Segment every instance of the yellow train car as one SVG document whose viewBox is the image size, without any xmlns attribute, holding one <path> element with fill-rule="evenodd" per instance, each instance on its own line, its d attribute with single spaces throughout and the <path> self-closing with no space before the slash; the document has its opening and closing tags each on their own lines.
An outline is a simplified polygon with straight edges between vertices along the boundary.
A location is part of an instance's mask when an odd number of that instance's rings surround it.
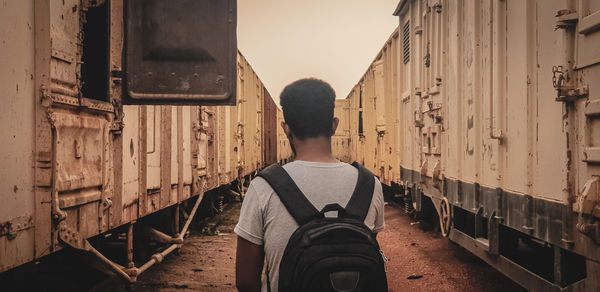
<svg viewBox="0 0 600 292">
<path fill-rule="evenodd" d="M 288 138 L 283 131 L 281 125 L 284 121 L 283 113 L 279 108 L 277 111 L 277 123 L 276 127 L 277 139 L 277 162 L 283 165 L 288 162 L 292 161 L 294 155 L 289 142 Z"/>
<path fill-rule="evenodd" d="M 208 10 L 198 9 L 205 2 L 199 1 L 194 8 L 184 7 L 180 1 L 170 2 L 168 9 L 158 9 L 162 2 L 65 0 L 61 1 L 10 1 L 0 10 L 1 66 L 0 94 L 4 105 L 0 110 L 0 137 L 4 142 L 0 158 L 3 179 L 0 197 L 0 273 L 69 247 L 91 254 L 110 271 L 129 281 L 179 247 L 205 192 L 217 188 L 240 185 L 260 169 L 277 161 L 277 119 L 280 113 L 260 79 L 235 45 L 235 22 L 230 21 L 235 9 L 235 1 L 224 1 Z M 189 10 L 210 13 L 206 17 L 181 13 L 181 21 L 224 21 L 224 34 L 206 36 L 209 44 L 197 44 L 198 38 L 175 41 L 169 36 L 163 37 L 170 42 L 163 43 L 153 35 L 141 61 L 129 53 L 136 37 L 126 30 L 136 24 L 138 7 L 146 5 L 147 18 Z M 117 262 L 108 258 L 90 242 L 113 233 L 126 235 L 122 245 L 127 252 L 127 262 Z M 143 239 L 134 238 L 134 227 L 147 233 L 146 238 L 164 244 L 165 248 L 149 258 L 134 258 L 133 243 Z M 157 63 L 170 60 L 169 71 L 155 70 L 157 64 L 129 66 L 127 62 L 144 62 L 150 59 Z M 151 216 L 166 216 L 171 228 L 152 225 Z M 193 60 L 180 60 L 181 42 Z M 152 82 L 136 83 L 140 74 Z M 208 92 L 185 93 L 196 87 Z M 126 104 L 126 98 L 133 100 L 134 105 Z M 220 59 L 222 54 L 230 53 L 226 59 Z M 171 87 L 176 93 L 165 93 Z M 153 29 L 159 34 L 165 30 Z"/>
<path fill-rule="evenodd" d="M 399 181 L 400 170 L 398 161 L 399 157 L 398 140 L 398 126 L 399 122 L 398 113 L 398 73 L 397 54 L 398 30 L 395 30 L 373 62 L 345 99 L 336 101 L 335 115 L 340 119 L 340 126 L 333 141 L 348 139 L 347 146 L 333 148 L 335 155 L 345 161 L 357 161 L 371 169 L 378 176 L 382 183 L 390 185 Z"/>
<path fill-rule="evenodd" d="M 600 166 L 597 153 L 599 137 L 598 118 L 600 61 L 600 7 L 595 0 L 546 1 L 401 0 L 394 14 L 399 17 L 399 25 L 345 101 L 335 105 L 350 107 L 349 114 L 339 114 L 350 122 L 350 160 L 362 162 L 403 197 L 409 212 L 436 214 L 443 234 L 484 260 L 527 289 L 535 291 L 597 291 L 600 287 L 600 212 Z M 335 147 L 338 157 L 344 157 L 344 148 Z"/>
</svg>

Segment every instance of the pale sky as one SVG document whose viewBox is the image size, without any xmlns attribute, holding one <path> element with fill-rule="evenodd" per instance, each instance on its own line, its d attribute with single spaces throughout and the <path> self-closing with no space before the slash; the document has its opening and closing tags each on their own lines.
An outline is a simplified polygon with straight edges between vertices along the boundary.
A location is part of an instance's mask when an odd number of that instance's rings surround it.
<svg viewBox="0 0 600 292">
<path fill-rule="evenodd" d="M 336 92 L 337 98 L 345 98 L 364 73 L 369 65 L 397 26 L 399 21 L 392 13 L 400 0 L 238 0 L 238 47 L 261 79 L 277 104 L 279 103 L 279 94 L 287 84 L 304 77 L 315 77 L 328 81 Z"/>
</svg>

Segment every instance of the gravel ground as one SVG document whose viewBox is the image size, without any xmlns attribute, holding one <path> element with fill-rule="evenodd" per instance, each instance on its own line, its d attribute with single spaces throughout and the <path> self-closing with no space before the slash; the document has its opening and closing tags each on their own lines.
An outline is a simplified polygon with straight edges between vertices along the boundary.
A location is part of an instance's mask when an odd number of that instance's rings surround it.
<svg viewBox="0 0 600 292">
<path fill-rule="evenodd" d="M 113 281 L 106 281 L 107 277 L 76 256 L 74 251 L 68 249 L 30 265 L 20 273 L 8 272 L 0 275 L 0 291 L 87 291 L 91 288 L 95 291 L 214 291 L 222 292 L 235 291 L 235 260 L 236 238 L 233 229 L 239 217 L 240 203 L 230 203 L 222 214 L 194 225 L 190 235 L 181 249 L 166 257 L 164 261 L 152 267 L 138 278 L 138 282 L 128 285 Z M 439 232 L 428 230 L 426 225 L 414 222 L 399 209 L 393 206 L 385 206 L 386 229 L 377 236 L 385 255 L 391 260 L 387 264 L 389 287 L 392 291 L 524 291 L 521 287 L 507 278 L 467 251 L 441 236 Z"/>
<path fill-rule="evenodd" d="M 464 249 L 441 236 L 440 232 L 424 231 L 420 224 L 416 224 L 399 209 L 392 206 L 386 206 L 385 212 L 386 228 L 378 237 L 381 246 L 390 261 L 387 266 L 389 287 L 392 291 L 524 291 L 524 289 Z"/>
<path fill-rule="evenodd" d="M 396 207 L 385 206 L 386 229 L 377 237 L 390 262 L 387 263 L 389 288 L 393 291 L 524 291 L 521 287 L 495 270 L 479 259 L 457 245 L 440 236 L 438 232 L 428 231 L 413 222 Z M 236 237 L 232 231 L 239 215 L 239 203 L 228 205 L 226 212 L 209 220 L 208 225 L 216 225 L 220 235 L 207 235 L 192 233 L 178 254 L 170 255 L 163 262 L 141 275 L 138 282 L 129 287 L 118 285 L 110 290 L 135 291 L 235 291 L 235 255 Z"/>
</svg>

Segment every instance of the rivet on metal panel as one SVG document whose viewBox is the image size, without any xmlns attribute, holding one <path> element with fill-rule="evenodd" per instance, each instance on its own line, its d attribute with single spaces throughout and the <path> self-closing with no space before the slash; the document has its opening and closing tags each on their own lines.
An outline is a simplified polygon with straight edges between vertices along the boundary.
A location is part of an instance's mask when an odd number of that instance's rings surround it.
<svg viewBox="0 0 600 292">
<path fill-rule="evenodd" d="M 16 238 L 18 233 L 33 227 L 33 218 L 30 216 L 21 216 L 6 222 L 0 223 L 0 236 L 6 236 L 8 240 L 12 240 Z"/>
</svg>

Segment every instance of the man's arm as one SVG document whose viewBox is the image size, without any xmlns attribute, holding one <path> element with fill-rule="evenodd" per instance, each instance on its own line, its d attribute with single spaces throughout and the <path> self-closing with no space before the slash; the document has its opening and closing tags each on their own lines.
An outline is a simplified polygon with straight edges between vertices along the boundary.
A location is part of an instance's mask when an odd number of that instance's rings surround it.
<svg viewBox="0 0 600 292">
<path fill-rule="evenodd" d="M 254 244 L 239 236 L 237 238 L 236 265 L 236 286 L 239 292 L 259 292 L 261 289 L 261 277 L 264 260 L 264 253 L 263 246 Z"/>
</svg>

